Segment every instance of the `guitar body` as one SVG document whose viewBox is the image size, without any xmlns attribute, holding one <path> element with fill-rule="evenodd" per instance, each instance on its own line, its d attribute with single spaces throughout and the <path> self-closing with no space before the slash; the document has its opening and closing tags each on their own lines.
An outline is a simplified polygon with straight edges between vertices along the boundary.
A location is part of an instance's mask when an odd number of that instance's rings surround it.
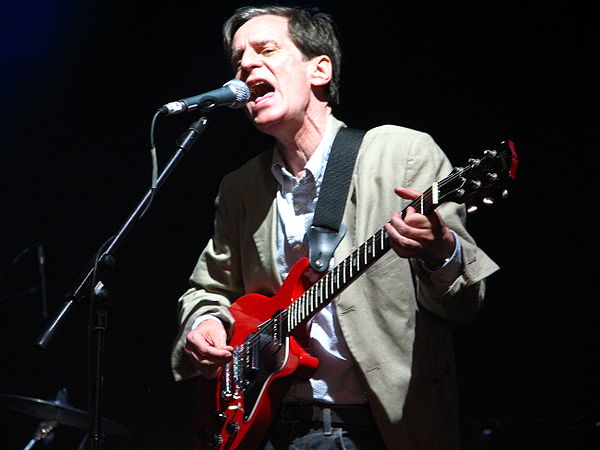
<svg viewBox="0 0 600 450">
<path fill-rule="evenodd" d="M 248 294 L 237 299 L 230 308 L 235 323 L 230 343 L 236 350 L 233 362 L 223 368 L 214 380 L 200 378 L 197 397 L 199 404 L 197 449 L 233 449 L 238 448 L 251 449 L 259 445 L 264 438 L 282 399 L 293 380 L 292 375 L 307 377 L 318 367 L 319 361 L 307 353 L 299 343 L 304 336 L 289 336 L 273 339 L 272 328 L 264 336 L 259 328 L 263 324 L 270 321 L 276 313 L 287 308 L 312 285 L 320 276 L 311 270 L 307 258 L 303 258 L 294 266 L 286 280 L 274 297 L 257 294 Z M 238 355 L 237 349 L 243 349 Z M 249 346 L 255 350 L 248 351 Z"/>
</svg>

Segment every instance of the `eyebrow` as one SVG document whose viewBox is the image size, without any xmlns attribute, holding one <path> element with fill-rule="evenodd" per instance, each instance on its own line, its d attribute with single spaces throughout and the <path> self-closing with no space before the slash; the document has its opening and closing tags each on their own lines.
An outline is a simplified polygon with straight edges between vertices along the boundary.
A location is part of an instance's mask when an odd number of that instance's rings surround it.
<svg viewBox="0 0 600 450">
<path fill-rule="evenodd" d="M 280 47 L 279 41 L 273 38 L 264 38 L 262 39 L 258 39 L 250 42 L 250 46 L 254 48 L 259 47 L 263 47 L 267 45 L 272 43 L 279 47 Z M 244 49 L 238 48 L 232 50 L 231 55 L 231 60 L 232 64 L 240 59 L 242 53 Z"/>
</svg>

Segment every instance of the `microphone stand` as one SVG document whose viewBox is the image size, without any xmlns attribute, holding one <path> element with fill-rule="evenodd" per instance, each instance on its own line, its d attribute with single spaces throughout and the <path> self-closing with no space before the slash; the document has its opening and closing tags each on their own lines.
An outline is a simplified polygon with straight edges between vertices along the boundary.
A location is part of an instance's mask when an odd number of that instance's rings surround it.
<svg viewBox="0 0 600 450">
<path fill-rule="evenodd" d="M 45 348 L 55 333 L 58 326 L 75 304 L 81 303 L 89 295 L 89 305 L 90 369 L 90 389 L 89 404 L 90 434 L 91 449 L 96 450 L 100 449 L 102 440 L 100 425 L 101 421 L 100 413 L 102 394 L 102 363 L 108 314 L 108 294 L 101 279 L 107 270 L 114 266 L 114 259 L 113 254 L 121 244 L 132 227 L 143 214 L 156 190 L 161 186 L 180 160 L 185 156 L 206 127 L 207 121 L 206 117 L 202 117 L 190 125 L 187 131 L 182 134 L 178 142 L 178 148 L 166 165 L 156 181 L 156 188 L 148 191 L 109 243 L 99 249 L 90 268 L 84 272 L 84 276 L 67 295 L 63 306 L 36 342 L 38 346 Z"/>
</svg>

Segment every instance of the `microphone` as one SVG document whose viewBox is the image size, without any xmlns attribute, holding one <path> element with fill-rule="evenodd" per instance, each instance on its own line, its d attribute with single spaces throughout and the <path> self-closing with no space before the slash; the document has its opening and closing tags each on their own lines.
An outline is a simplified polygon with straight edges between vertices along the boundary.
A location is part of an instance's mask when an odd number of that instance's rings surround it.
<svg viewBox="0 0 600 450">
<path fill-rule="evenodd" d="M 250 99 L 250 91 L 247 85 L 243 81 L 236 79 L 232 79 L 226 83 L 220 88 L 195 96 L 168 103 L 161 107 L 159 111 L 168 115 L 172 115 L 194 110 L 199 109 L 205 112 L 221 106 L 227 106 L 235 109 L 240 108 Z"/>
</svg>

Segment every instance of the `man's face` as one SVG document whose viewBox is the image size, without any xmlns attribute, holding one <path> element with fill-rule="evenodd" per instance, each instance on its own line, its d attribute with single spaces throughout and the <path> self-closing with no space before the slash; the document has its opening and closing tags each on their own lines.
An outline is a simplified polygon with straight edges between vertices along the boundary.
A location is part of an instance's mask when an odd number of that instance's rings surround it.
<svg viewBox="0 0 600 450">
<path fill-rule="evenodd" d="M 254 123 L 261 131 L 272 134 L 281 129 L 303 120 L 311 100 L 311 72 L 314 68 L 314 62 L 306 59 L 288 36 L 288 22 L 286 18 L 272 15 L 262 15 L 248 21 L 236 31 L 232 41 L 232 62 L 235 69 L 235 76 L 248 84 L 252 95 L 245 108 Z"/>
</svg>

